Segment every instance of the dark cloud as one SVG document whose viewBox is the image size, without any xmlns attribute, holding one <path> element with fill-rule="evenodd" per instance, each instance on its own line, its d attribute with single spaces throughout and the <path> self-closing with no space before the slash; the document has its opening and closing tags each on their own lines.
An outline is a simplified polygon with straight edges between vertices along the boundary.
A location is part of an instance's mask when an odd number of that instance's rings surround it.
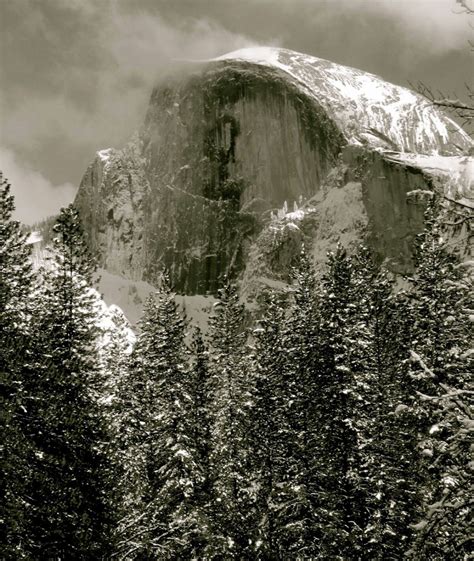
<svg viewBox="0 0 474 561">
<path fill-rule="evenodd" d="M 374 72 L 391 81 L 404 85 L 410 80 L 422 79 L 446 91 L 462 90 L 472 68 L 467 43 L 470 31 L 466 16 L 455 15 L 455 0 L 234 0 L 0 0 L 1 143 L 0 164 L 5 168 L 15 160 L 17 171 L 24 164 L 26 173 L 35 170 L 47 182 L 36 188 L 30 172 L 29 181 L 14 186 L 22 201 L 34 203 L 40 193 L 43 200 L 47 183 L 51 187 L 50 207 L 43 209 L 43 213 L 57 211 L 57 190 L 54 185 L 77 183 L 96 149 L 111 146 L 121 146 L 141 122 L 153 83 L 181 58 L 208 58 L 251 44 L 276 44 Z M 20 216 L 26 216 L 28 210 L 20 208 Z"/>
</svg>

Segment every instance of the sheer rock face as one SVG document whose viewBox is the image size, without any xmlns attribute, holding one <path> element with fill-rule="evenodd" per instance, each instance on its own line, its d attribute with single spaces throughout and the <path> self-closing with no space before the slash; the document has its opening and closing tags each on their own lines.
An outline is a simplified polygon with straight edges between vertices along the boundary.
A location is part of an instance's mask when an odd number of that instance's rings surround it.
<svg viewBox="0 0 474 561">
<path fill-rule="evenodd" d="M 457 126 L 413 93 L 366 73 L 286 50 L 261 48 L 241 51 L 190 68 L 179 78 L 174 78 L 154 90 L 143 128 L 124 149 L 100 151 L 84 176 L 76 200 L 94 248 L 106 270 L 132 279 L 154 282 L 162 269 L 168 268 L 177 291 L 186 294 L 214 294 L 225 276 L 239 276 L 249 288 L 261 282 L 283 282 L 303 240 L 312 248 L 316 263 L 324 259 L 325 252 L 339 240 L 352 242 L 364 235 L 375 249 L 397 271 L 409 270 L 412 239 L 422 226 L 423 207 L 406 198 L 408 193 L 446 187 L 453 176 L 426 170 L 417 154 L 433 154 L 437 162 L 456 161 L 459 168 L 472 142 Z"/>
</svg>

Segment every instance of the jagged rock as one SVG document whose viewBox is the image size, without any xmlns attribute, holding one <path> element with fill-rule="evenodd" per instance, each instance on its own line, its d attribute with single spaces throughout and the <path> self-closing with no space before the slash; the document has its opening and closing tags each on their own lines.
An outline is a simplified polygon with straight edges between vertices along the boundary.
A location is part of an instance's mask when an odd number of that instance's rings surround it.
<svg viewBox="0 0 474 561">
<path fill-rule="evenodd" d="M 456 199 L 468 200 L 472 195 L 472 158 L 466 156 L 474 143 L 457 125 L 419 95 L 361 71 L 283 49 L 257 48 L 239 51 L 214 60 L 191 64 L 183 72 L 154 89 L 143 127 L 124 149 L 100 151 L 84 176 L 76 199 L 92 244 L 104 268 L 112 274 L 154 284 L 161 270 L 167 268 L 177 292 L 189 295 L 215 294 L 225 276 L 239 277 L 248 299 L 254 298 L 261 285 L 287 282 L 288 268 L 304 241 L 318 264 L 338 240 L 348 244 L 364 237 L 396 273 L 410 269 L 412 243 L 423 222 L 423 201 L 409 194 L 437 189 Z"/>
</svg>

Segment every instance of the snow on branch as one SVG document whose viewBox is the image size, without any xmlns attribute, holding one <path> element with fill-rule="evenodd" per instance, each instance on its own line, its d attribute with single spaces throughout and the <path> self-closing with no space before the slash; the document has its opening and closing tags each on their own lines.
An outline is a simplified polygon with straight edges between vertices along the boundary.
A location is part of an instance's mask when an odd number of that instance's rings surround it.
<svg viewBox="0 0 474 561">
<path fill-rule="evenodd" d="M 459 395 L 464 394 L 472 394 L 472 391 L 462 390 L 458 391 L 454 390 L 444 383 L 438 382 L 439 386 L 446 392 L 443 398 L 449 398 L 470 420 L 472 417 L 472 412 L 470 408 L 459 399 Z M 437 382 L 437 378 L 433 371 L 428 367 L 420 356 L 414 351 L 410 350 L 411 361 L 418 364 L 424 372 L 422 373 Z M 432 398 L 429 396 L 424 396 L 425 398 L 432 399 L 440 399 L 440 397 Z M 424 376 L 410 375 L 414 378 L 419 378 Z"/>
<path fill-rule="evenodd" d="M 411 361 L 418 364 L 422 369 L 424 373 L 425 374 L 430 378 L 435 379 L 437 378 L 433 371 L 430 369 L 428 367 L 420 356 L 415 351 L 411 350 L 409 351 L 410 353 Z"/>
<path fill-rule="evenodd" d="M 474 111 L 474 107 L 462 102 L 458 99 L 451 99 L 446 98 L 442 99 L 435 99 L 431 100 L 434 105 L 456 109 L 466 110 L 470 111 Z"/>
</svg>

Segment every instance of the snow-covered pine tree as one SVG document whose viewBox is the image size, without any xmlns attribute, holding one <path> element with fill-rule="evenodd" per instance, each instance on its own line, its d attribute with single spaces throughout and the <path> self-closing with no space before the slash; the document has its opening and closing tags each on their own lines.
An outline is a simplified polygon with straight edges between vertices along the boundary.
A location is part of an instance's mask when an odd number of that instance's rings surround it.
<svg viewBox="0 0 474 561">
<path fill-rule="evenodd" d="M 271 501 L 275 517 L 274 539 L 283 558 L 313 558 L 318 555 L 320 538 L 318 523 L 321 516 L 317 483 L 318 435 L 320 430 L 316 414 L 315 405 L 319 399 L 317 334 L 319 325 L 319 314 L 316 296 L 314 271 L 303 247 L 299 261 L 293 272 L 292 303 L 279 335 L 279 351 L 277 361 L 272 368 L 276 368 L 278 412 L 277 445 L 278 472 Z"/>
<path fill-rule="evenodd" d="M 334 253 L 329 254 L 328 270 L 322 281 L 320 299 L 321 320 L 319 338 L 319 352 L 321 360 L 318 371 L 318 399 L 315 405 L 319 419 L 319 480 L 320 496 L 323 507 L 320 525 L 322 554 L 326 557 L 336 556 L 356 558 L 362 556 L 363 533 L 367 523 L 366 490 L 361 472 L 362 458 L 361 447 L 365 445 L 366 435 L 362 429 L 363 421 L 357 417 L 370 402 L 368 394 L 371 373 L 369 359 L 366 351 L 370 338 L 367 322 L 368 312 L 364 293 L 367 289 L 355 275 L 353 261 L 343 247 L 339 246 Z"/>
<path fill-rule="evenodd" d="M 124 438 L 123 464 L 124 476 L 127 481 L 123 501 L 123 517 L 118 529 L 118 552 L 123 559 L 169 559 L 192 558 L 195 553 L 194 549 L 200 542 L 201 527 L 199 491 L 205 480 L 192 422 L 194 404 L 191 395 L 192 378 L 187 362 L 188 354 L 185 344 L 185 322 L 177 306 L 173 293 L 164 279 L 161 293 L 148 298 L 140 325 L 140 333 L 131 358 L 130 371 L 121 388 L 122 422 Z"/>
<path fill-rule="evenodd" d="M 200 329 L 195 327 L 190 347 L 191 355 L 191 361 L 189 373 L 189 392 L 190 400 L 189 419 L 192 432 L 192 440 L 195 447 L 197 460 L 201 470 L 201 478 L 196 483 L 196 501 L 195 505 L 196 519 L 196 530 L 190 539 L 190 548 L 189 553 L 199 557 L 207 546 L 210 531 L 209 508 L 211 493 L 210 457 L 211 423 L 210 415 L 211 403 L 211 386 L 209 366 L 209 352 Z"/>
<path fill-rule="evenodd" d="M 319 368 L 319 398 L 314 406 L 320 418 L 320 492 L 323 499 L 324 527 L 322 548 L 325 556 L 340 555 L 359 558 L 383 559 L 396 555 L 401 543 L 408 543 L 411 533 L 408 524 L 411 515 L 416 511 L 419 479 L 415 452 L 416 430 L 411 425 L 413 418 L 404 414 L 408 381 L 401 376 L 403 361 L 407 354 L 405 310 L 392 293 L 392 284 L 387 276 L 376 264 L 367 249 L 361 247 L 352 257 L 340 246 L 329 258 L 329 270 L 322 280 L 320 314 L 319 350 L 321 361 Z"/>
<path fill-rule="evenodd" d="M 2 555 L 7 559 L 23 559 L 27 557 L 25 545 L 28 541 L 28 528 L 25 519 L 25 512 L 28 508 L 28 501 L 25 491 L 25 486 L 29 473 L 28 459 L 32 451 L 32 444 L 28 440 L 23 429 L 25 417 L 25 393 L 24 378 L 26 374 L 25 364 L 29 361 L 28 352 L 30 336 L 29 324 L 30 294 L 32 288 L 33 276 L 29 248 L 26 244 L 26 235 L 22 233 L 20 223 L 12 219 L 14 208 L 14 201 L 8 181 L 0 174 L 0 400 L 0 414 L 2 433 L 0 492 L 2 499 L 0 503 L 0 531 L 3 540 Z"/>
<path fill-rule="evenodd" d="M 122 469 L 124 464 L 124 443 L 122 409 L 120 401 L 120 391 L 128 376 L 130 357 L 135 340 L 135 336 L 127 319 L 121 309 L 116 306 L 107 307 L 104 301 L 96 295 L 95 309 L 98 316 L 99 335 L 97 348 L 99 361 L 100 383 L 96 397 L 101 409 L 101 413 L 106 421 L 109 435 L 106 450 L 107 455 L 113 464 L 115 476 L 114 489 L 114 501 L 116 505 L 116 515 L 120 510 L 120 516 L 123 516 L 123 499 L 125 495 L 125 489 L 129 484 Z"/>
<path fill-rule="evenodd" d="M 410 554 L 413 558 L 448 559 L 466 559 L 472 550 L 472 490 L 473 405 L 472 360 L 472 271 L 467 263 L 462 263 L 460 257 L 450 252 L 443 226 L 443 211 L 439 201 L 434 197 L 426 211 L 424 232 L 419 236 L 415 260 L 416 267 L 407 296 L 407 304 L 411 320 L 411 329 L 409 374 L 415 383 L 417 400 L 413 405 L 417 415 L 424 422 L 418 427 L 421 433 L 419 449 L 429 465 L 424 490 L 424 514 L 414 527 L 418 535 Z"/>
<path fill-rule="evenodd" d="M 112 469 L 104 450 L 108 434 L 95 397 L 99 381 L 96 320 L 90 286 L 95 265 L 88 252 L 77 210 L 70 206 L 62 210 L 54 228 L 55 236 L 49 268 L 42 271 L 36 291 L 36 305 L 31 327 L 33 343 L 31 366 L 26 384 L 28 399 L 26 406 L 28 418 L 28 436 L 35 442 L 36 452 L 30 459 L 31 472 L 28 479 L 30 558 L 55 559 L 99 559 L 110 552 L 113 520 L 113 507 L 111 500 L 113 485 Z"/>
<path fill-rule="evenodd" d="M 469 307 L 469 278 L 457 255 L 449 250 L 446 230 L 443 224 L 444 211 L 439 200 L 434 196 L 425 211 L 425 229 L 418 237 L 414 256 L 415 264 L 415 274 L 409 279 L 410 289 L 407 294 L 412 321 L 411 334 L 411 346 L 429 366 L 441 383 L 454 383 L 458 381 L 457 355 L 456 351 L 460 341 L 466 340 L 466 321 L 456 321 L 456 313 L 463 320 L 467 319 L 466 311 Z"/>
<path fill-rule="evenodd" d="M 360 335 L 358 341 L 362 369 L 354 370 L 353 388 L 354 396 L 352 418 L 357 437 L 358 463 L 356 469 L 366 515 L 365 525 L 358 546 L 363 548 L 364 554 L 372 559 L 386 559 L 397 555 L 401 544 L 408 543 L 411 533 L 408 522 L 418 506 L 416 436 L 411 426 L 411 417 L 407 419 L 399 405 L 405 403 L 409 384 L 403 374 L 403 362 L 407 352 L 406 341 L 407 334 L 404 310 L 394 292 L 392 279 L 377 263 L 368 249 L 362 246 L 351 259 L 353 266 L 352 282 L 357 296 L 354 318 Z"/>
<path fill-rule="evenodd" d="M 99 328 L 100 334 L 98 346 L 99 350 L 102 385 L 99 399 L 107 414 L 110 423 L 114 423 L 116 419 L 115 405 L 118 399 L 118 391 L 121 386 L 123 378 L 127 375 L 129 359 L 135 341 L 135 337 L 129 322 L 120 308 L 114 305 L 107 308 L 105 303 L 97 298 L 96 308 L 99 319 Z"/>
<path fill-rule="evenodd" d="M 255 482 L 250 468 L 252 459 L 249 454 L 248 439 L 253 406 L 249 372 L 249 364 L 246 347 L 247 333 L 244 327 L 244 312 L 235 287 L 228 284 L 219 292 L 219 300 L 211 317 L 210 354 L 209 366 L 211 377 L 212 398 L 211 415 L 211 453 L 210 458 L 212 485 L 212 494 L 209 510 L 211 518 L 211 540 L 205 554 L 205 558 L 245 559 L 252 547 L 251 538 L 254 525 L 255 503 Z"/>
<path fill-rule="evenodd" d="M 282 335 L 286 319 L 284 305 L 275 294 L 269 294 L 257 326 L 254 330 L 253 368 L 254 408 L 250 430 L 250 446 L 257 485 L 256 512 L 257 516 L 253 541 L 255 559 L 285 558 L 284 544 L 280 543 L 281 512 L 280 505 L 285 502 L 286 493 L 282 491 L 281 482 L 285 481 L 287 460 L 284 446 L 288 433 L 284 430 L 285 420 L 282 416 L 287 404 L 286 387 L 284 375 L 286 360 L 286 350 L 283 346 Z"/>
</svg>

